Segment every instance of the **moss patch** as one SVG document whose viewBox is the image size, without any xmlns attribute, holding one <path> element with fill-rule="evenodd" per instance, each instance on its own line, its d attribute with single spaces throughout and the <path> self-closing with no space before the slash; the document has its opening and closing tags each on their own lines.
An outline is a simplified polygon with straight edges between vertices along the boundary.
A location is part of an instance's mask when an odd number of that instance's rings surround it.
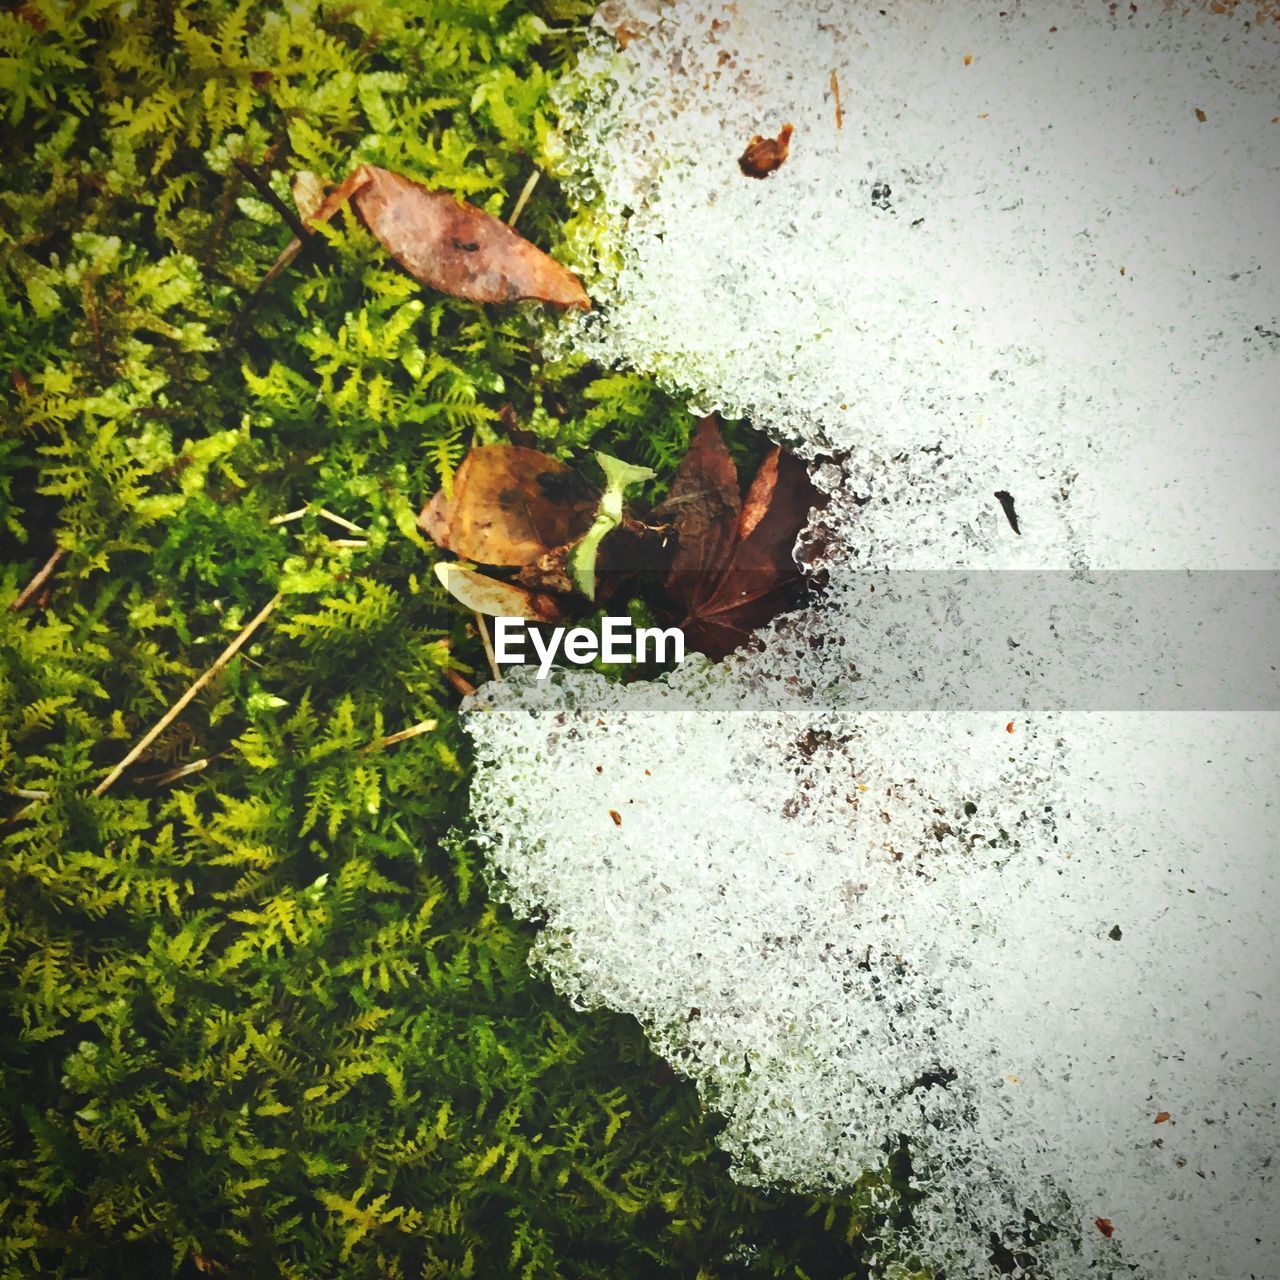
<svg viewBox="0 0 1280 1280">
<path fill-rule="evenodd" d="M 468 765 L 447 668 L 471 677 L 483 659 L 467 618 L 441 595 L 414 515 L 472 442 L 501 439 L 511 416 L 562 457 L 594 444 L 669 474 L 688 437 L 689 414 L 646 379 L 542 357 L 531 311 L 478 307 L 429 294 L 398 270 L 354 221 L 325 234 L 326 257 L 297 264 L 245 309 L 289 232 L 232 161 L 254 164 L 286 202 L 298 170 L 337 180 L 362 160 L 403 171 L 503 215 L 546 155 L 552 86 L 574 54 L 590 9 L 576 0 L 257 4 L 33 0 L 0 16 L 4 156 L 0 195 L 0 370 L 10 384 L 0 445 L 1 599 L 7 604 L 56 550 L 64 553 L 45 589 L 0 617 L 0 773 L 6 789 L 0 865 L 0 1276 L 832 1276 L 856 1273 L 861 1200 L 762 1196 L 730 1181 L 697 1097 L 650 1054 L 634 1024 L 568 1008 L 525 965 L 530 933 L 486 900 L 476 859 L 459 837 Z M 282 600 L 248 643 L 105 796 L 92 789 L 276 592 Z M 554 251 L 571 211 L 545 177 L 520 217 L 523 234 Z"/>
</svg>

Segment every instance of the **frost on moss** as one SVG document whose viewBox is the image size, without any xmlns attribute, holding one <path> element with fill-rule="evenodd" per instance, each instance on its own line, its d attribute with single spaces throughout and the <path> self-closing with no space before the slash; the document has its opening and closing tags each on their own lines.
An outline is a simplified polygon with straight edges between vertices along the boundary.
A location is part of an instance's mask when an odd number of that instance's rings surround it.
<svg viewBox="0 0 1280 1280">
<path fill-rule="evenodd" d="M 583 179 L 618 221 L 597 291 L 606 304 L 576 330 L 588 350 L 684 386 L 699 407 L 743 411 L 776 437 L 841 458 L 818 472 L 834 503 L 808 553 L 830 580 L 811 612 L 773 624 L 759 651 L 714 669 L 692 664 L 656 685 L 618 687 L 587 676 L 489 689 L 470 717 L 480 770 L 472 794 L 482 839 L 518 910 L 545 918 L 536 953 L 573 1000 L 630 1011 L 728 1119 L 722 1139 L 742 1179 L 776 1184 L 838 1186 L 883 1163 L 905 1135 L 920 1199 L 876 1247 L 970 1277 L 990 1266 L 1068 1278 L 1135 1266 L 1152 1277 L 1269 1275 L 1276 1251 L 1274 955 L 1276 888 L 1271 848 L 1280 742 L 1274 715 L 1048 710 L 886 710 L 854 698 L 818 699 L 855 664 L 890 672 L 898 655 L 861 650 L 863 571 L 1276 567 L 1277 199 L 1280 194 L 1280 126 L 1273 124 L 1277 34 L 1251 17 L 1150 6 L 892 6 L 886 11 L 740 1 L 640 13 L 624 50 L 603 37 L 585 63 L 575 148 Z M 744 178 L 735 161 L 749 138 L 795 124 L 789 159 L 763 182 Z M 956 649 L 1005 620 L 954 618 Z M 903 638 L 927 681 L 929 638 Z M 1014 495 L 1021 529 L 1013 531 L 995 492 Z"/>
</svg>

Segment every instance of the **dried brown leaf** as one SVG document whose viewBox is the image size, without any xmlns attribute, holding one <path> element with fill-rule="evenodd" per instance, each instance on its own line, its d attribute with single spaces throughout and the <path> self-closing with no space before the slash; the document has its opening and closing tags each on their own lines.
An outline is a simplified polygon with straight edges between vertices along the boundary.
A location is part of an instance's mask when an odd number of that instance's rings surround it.
<svg viewBox="0 0 1280 1280">
<path fill-rule="evenodd" d="M 442 489 L 432 497 L 419 514 L 418 525 L 437 545 L 445 549 L 449 549 L 449 520 L 450 500 Z"/>
<path fill-rule="evenodd" d="M 421 512 L 419 525 L 438 545 L 465 559 L 484 564 L 511 567 L 534 566 L 540 558 L 581 538 L 591 525 L 597 496 L 578 474 L 553 456 L 520 446 L 500 444 L 472 448 L 454 476 L 451 497 L 438 492 Z"/>
<path fill-rule="evenodd" d="M 803 576 L 793 556 L 796 540 L 821 496 L 811 483 L 805 465 L 793 456 L 776 448 L 761 466 L 744 503 L 738 529 L 739 537 L 727 566 L 711 592 L 692 613 L 685 626 L 687 643 L 700 651 L 717 658 L 745 643 L 754 631 L 788 607 Z"/>
<path fill-rule="evenodd" d="M 444 191 L 433 191 L 402 175 L 376 166 L 361 166 L 365 180 L 351 197 L 362 219 L 387 250 L 415 279 L 453 296 L 491 304 L 531 298 L 561 307 L 590 309 L 590 300 L 577 277 L 498 219 Z"/>
<path fill-rule="evenodd" d="M 304 219 L 311 226 L 329 220 L 348 202 L 395 260 L 420 282 L 454 297 L 494 304 L 525 299 L 588 310 L 592 303 L 577 277 L 498 219 L 444 191 L 434 191 L 398 173 L 372 165 L 360 165 Z M 262 280 L 265 287 L 297 256 L 302 242 L 292 239 Z"/>
<path fill-rule="evenodd" d="M 740 542 L 748 538 L 768 512 L 776 490 L 781 452 L 780 448 L 775 447 L 761 465 L 744 501 L 738 522 L 737 537 Z"/>
</svg>

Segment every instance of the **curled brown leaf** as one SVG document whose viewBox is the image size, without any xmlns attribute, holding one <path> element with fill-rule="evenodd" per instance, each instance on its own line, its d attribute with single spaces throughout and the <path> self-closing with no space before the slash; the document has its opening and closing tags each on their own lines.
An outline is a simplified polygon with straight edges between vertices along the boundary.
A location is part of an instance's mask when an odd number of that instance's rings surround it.
<svg viewBox="0 0 1280 1280">
<path fill-rule="evenodd" d="M 401 174 L 377 166 L 361 165 L 318 205 L 307 221 L 311 226 L 329 219 L 345 204 L 349 204 L 395 260 L 420 282 L 452 296 L 485 303 L 535 300 L 565 308 L 591 309 L 590 299 L 575 275 L 498 219 L 444 191 L 432 190 Z M 302 243 L 296 239 L 287 246 L 268 273 L 264 284 L 278 274 L 298 252 Z"/>
</svg>

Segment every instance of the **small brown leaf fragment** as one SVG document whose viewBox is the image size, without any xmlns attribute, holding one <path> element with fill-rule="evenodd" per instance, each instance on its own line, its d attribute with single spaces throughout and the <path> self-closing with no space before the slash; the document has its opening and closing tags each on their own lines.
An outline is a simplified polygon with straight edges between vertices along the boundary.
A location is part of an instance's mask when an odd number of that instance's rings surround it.
<svg viewBox="0 0 1280 1280">
<path fill-rule="evenodd" d="M 572 594 L 577 590 L 567 563 L 572 543 L 549 550 L 532 565 L 521 567 L 515 577 L 516 582 L 529 589 L 566 594 Z"/>
<path fill-rule="evenodd" d="M 451 497 L 437 492 L 420 514 L 419 525 L 439 546 L 465 559 L 488 565 L 518 567 L 534 565 L 550 553 L 581 538 L 592 524 L 597 498 L 595 491 L 565 463 L 547 454 L 521 446 L 498 444 L 473 448 L 454 475 Z"/>
<path fill-rule="evenodd" d="M 1158 1125 L 1165 1123 L 1170 1120 L 1172 1114 L 1167 1111 L 1161 1111 L 1155 1116 L 1154 1123 Z"/>
<path fill-rule="evenodd" d="M 738 522 L 737 536 L 740 542 L 750 537 L 768 511 L 776 490 L 781 452 L 780 448 L 775 447 L 763 462 L 745 498 Z"/>
<path fill-rule="evenodd" d="M 631 42 L 644 37 L 662 17 L 662 12 L 669 0 L 645 0 L 641 3 L 622 3 L 617 0 L 607 0 L 596 9 L 594 21 L 612 35 L 622 49 L 626 49 Z"/>
<path fill-rule="evenodd" d="M 622 818 L 620 813 L 616 810 L 610 808 L 609 815 L 616 826 L 621 827 L 622 823 Z"/>
<path fill-rule="evenodd" d="M 973 60 L 973 55 L 969 53 L 966 53 L 963 58 L 963 64 L 967 67 L 971 65 Z"/>
<path fill-rule="evenodd" d="M 790 141 L 793 134 L 793 126 L 789 123 L 784 125 L 775 140 L 755 134 L 738 160 L 740 169 L 745 176 L 762 179 L 779 168 L 788 158 Z"/>
<path fill-rule="evenodd" d="M 44 17 L 40 14 L 35 6 L 25 2 L 12 11 L 12 16 L 16 19 L 26 23 L 38 32 L 42 33 L 47 30 L 48 24 Z"/>
<path fill-rule="evenodd" d="M 397 262 L 419 281 L 453 296 L 487 304 L 530 299 L 561 307 L 589 310 L 592 303 L 576 276 L 498 219 L 444 191 L 433 191 L 402 175 L 373 165 L 360 167 L 367 179 L 352 198 L 363 221 Z"/>
<path fill-rule="evenodd" d="M 835 119 L 837 131 L 843 128 L 843 114 L 840 88 L 836 70 L 832 69 L 830 73 L 830 87 L 834 98 L 835 108 Z"/>
<path fill-rule="evenodd" d="M 994 492 L 993 496 L 997 499 L 1006 518 L 1014 533 L 1020 535 L 1020 525 L 1016 511 L 1014 497 L 1007 491 L 1002 490 Z"/>
<path fill-rule="evenodd" d="M 1106 1238 L 1110 1239 L 1114 1233 L 1114 1227 L 1110 1219 L 1101 1217 L 1096 1217 L 1094 1221 L 1094 1225 Z"/>
<path fill-rule="evenodd" d="M 1203 123 L 1207 122 L 1207 116 L 1203 109 L 1196 107 L 1193 111 L 1198 122 Z"/>
</svg>

